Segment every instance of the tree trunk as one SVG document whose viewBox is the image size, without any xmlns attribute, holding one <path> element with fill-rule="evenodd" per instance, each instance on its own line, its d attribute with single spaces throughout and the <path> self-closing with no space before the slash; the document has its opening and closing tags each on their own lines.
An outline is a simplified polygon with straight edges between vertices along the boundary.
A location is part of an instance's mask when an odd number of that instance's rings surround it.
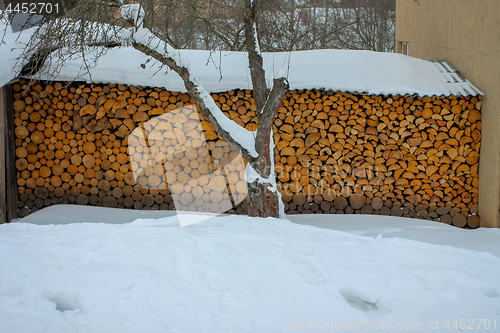
<svg viewBox="0 0 500 333">
<path fill-rule="evenodd" d="M 279 218 L 279 199 L 277 193 L 268 188 L 273 185 L 266 183 L 260 183 L 256 180 L 251 183 L 247 183 L 248 193 L 247 198 L 247 212 L 249 216 L 258 217 L 272 217 Z"/>
<path fill-rule="evenodd" d="M 214 101 L 198 82 L 189 66 L 182 66 L 181 62 L 165 54 L 158 53 L 158 47 L 152 48 L 146 45 L 152 43 L 151 39 L 158 43 L 165 43 L 150 33 L 150 39 L 146 40 L 143 34 L 139 39 L 133 39 L 132 45 L 138 50 L 158 60 L 177 73 L 183 80 L 189 94 L 198 106 L 202 115 L 206 117 L 221 137 L 225 141 L 234 149 L 238 150 L 251 166 L 252 170 L 258 174 L 255 181 L 247 179 L 248 199 L 248 214 L 252 216 L 269 217 L 279 217 L 280 211 L 279 193 L 277 191 L 274 164 L 274 143 L 272 136 L 272 126 L 276 115 L 288 91 L 289 85 L 284 73 L 280 73 L 273 81 L 273 86 L 270 92 L 268 91 L 262 57 L 259 46 L 257 35 L 257 7 L 260 2 L 247 0 L 247 14 L 244 19 L 244 24 L 249 65 L 258 120 L 259 124 L 256 132 L 252 138 L 250 131 L 246 131 L 248 135 L 248 141 L 254 138 L 254 142 L 240 142 L 234 139 L 236 123 L 219 122 L 217 115 L 226 119 L 222 112 L 216 105 Z M 251 151 L 255 148 L 257 157 Z"/>
<path fill-rule="evenodd" d="M 271 217 L 280 218 L 280 200 L 276 185 L 276 175 L 274 161 L 274 141 L 271 130 L 271 135 L 268 139 L 267 145 L 260 146 L 260 155 L 254 163 L 247 165 L 247 168 L 251 167 L 253 171 L 249 173 L 255 172 L 259 175 L 258 179 L 252 178 L 249 174 L 247 169 L 246 179 L 247 183 L 247 215 L 254 217 Z"/>
</svg>

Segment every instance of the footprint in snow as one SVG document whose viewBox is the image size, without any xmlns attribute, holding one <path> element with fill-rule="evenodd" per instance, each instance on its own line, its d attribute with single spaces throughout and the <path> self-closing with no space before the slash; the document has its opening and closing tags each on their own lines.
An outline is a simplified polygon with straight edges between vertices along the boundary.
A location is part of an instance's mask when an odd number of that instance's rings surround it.
<svg viewBox="0 0 500 333">
<path fill-rule="evenodd" d="M 494 286 L 490 285 L 489 286 L 481 288 L 481 292 L 486 296 L 491 298 L 495 298 L 500 297 L 498 290 L 494 287 Z"/>
<path fill-rule="evenodd" d="M 81 310 L 81 307 L 79 302 L 76 296 L 73 296 L 62 293 L 58 293 L 52 295 L 48 297 L 47 298 L 48 301 L 55 304 L 56 308 L 56 310 L 62 313 L 66 312 L 67 311 L 77 311 Z"/>
<path fill-rule="evenodd" d="M 391 311 L 390 305 L 385 303 L 381 301 L 379 297 L 375 297 L 365 294 L 361 293 L 349 288 L 343 288 L 339 290 L 340 294 L 346 301 L 350 306 L 363 312 L 368 312 L 381 314 L 385 314 Z"/>
</svg>

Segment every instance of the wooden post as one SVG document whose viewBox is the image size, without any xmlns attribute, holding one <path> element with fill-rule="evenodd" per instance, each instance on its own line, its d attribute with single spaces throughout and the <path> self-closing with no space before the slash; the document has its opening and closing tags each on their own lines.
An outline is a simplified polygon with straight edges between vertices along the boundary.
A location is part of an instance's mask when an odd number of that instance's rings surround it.
<svg viewBox="0 0 500 333">
<path fill-rule="evenodd" d="M 17 200 L 17 185 L 16 180 L 15 157 L 14 128 L 14 112 L 12 106 L 12 89 L 10 85 L 0 88 L 0 147 L 3 147 L 0 153 L 0 196 L 1 222 L 9 222 L 18 217 Z"/>
<path fill-rule="evenodd" d="M 14 121 L 13 98 L 12 86 L 10 85 L 4 87 L 5 100 L 6 102 L 5 107 L 7 119 L 6 136 L 6 150 L 7 154 L 6 163 L 6 177 L 7 199 L 7 218 L 10 223 L 14 219 L 18 218 L 18 202 L 17 179 L 17 173 L 15 165 L 16 158 L 15 153 L 15 128 Z"/>
<path fill-rule="evenodd" d="M 6 111 L 5 104 L 4 88 L 0 88 L 0 147 L 2 147 L 0 150 L 0 223 L 3 223 L 7 221 L 6 210 L 6 184 L 5 169 L 6 153 L 7 149 L 5 144 L 6 134 L 5 136 L 6 130 L 5 122 L 6 118 L 5 115 Z"/>
</svg>

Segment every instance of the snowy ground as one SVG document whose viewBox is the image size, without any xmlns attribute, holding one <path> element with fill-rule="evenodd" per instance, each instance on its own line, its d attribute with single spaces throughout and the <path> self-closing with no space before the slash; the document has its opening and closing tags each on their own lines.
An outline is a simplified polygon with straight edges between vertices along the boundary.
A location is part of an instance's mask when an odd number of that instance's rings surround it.
<svg viewBox="0 0 500 333">
<path fill-rule="evenodd" d="M 223 215 L 181 229 L 177 216 L 161 217 L 165 212 L 138 212 L 74 206 L 55 206 L 33 214 L 17 223 L 0 225 L 0 332 L 285 332 L 323 330 L 354 332 L 443 332 L 456 331 L 497 332 L 500 326 L 500 233 L 497 229 L 462 230 L 433 222 L 359 215 L 307 216 L 290 216 L 294 222 Z"/>
</svg>

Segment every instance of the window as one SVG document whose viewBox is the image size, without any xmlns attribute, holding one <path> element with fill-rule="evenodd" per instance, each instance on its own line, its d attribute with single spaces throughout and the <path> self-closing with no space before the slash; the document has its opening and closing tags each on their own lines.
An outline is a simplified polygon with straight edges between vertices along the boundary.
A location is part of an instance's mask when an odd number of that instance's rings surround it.
<svg viewBox="0 0 500 333">
<path fill-rule="evenodd" d="M 401 53 L 405 55 L 409 55 L 409 43 L 407 42 L 401 42 Z"/>
</svg>

